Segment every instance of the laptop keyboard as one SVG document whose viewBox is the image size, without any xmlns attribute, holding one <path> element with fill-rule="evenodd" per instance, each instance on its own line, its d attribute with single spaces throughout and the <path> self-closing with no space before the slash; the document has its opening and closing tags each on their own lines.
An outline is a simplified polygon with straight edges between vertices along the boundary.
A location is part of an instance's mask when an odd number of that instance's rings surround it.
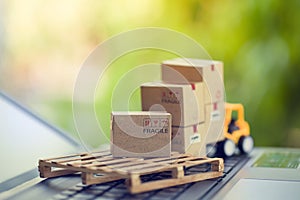
<svg viewBox="0 0 300 200">
<path fill-rule="evenodd" d="M 172 187 L 143 193 L 139 194 L 130 194 L 127 189 L 124 180 L 87 186 L 82 184 L 78 184 L 64 191 L 59 194 L 55 195 L 53 199 L 60 200 L 66 199 L 71 200 L 79 200 L 99 199 L 103 200 L 105 199 L 109 200 L 114 199 L 132 199 L 136 200 L 143 199 L 155 200 L 168 199 L 185 199 L 190 198 L 192 193 L 185 191 L 192 190 L 198 186 L 197 195 L 201 195 L 200 198 L 206 197 L 210 191 L 221 188 L 232 177 L 239 171 L 249 158 L 249 157 L 245 155 L 235 156 L 225 159 L 224 166 L 224 173 L 222 177 L 215 179 L 192 183 L 185 184 Z M 210 164 L 203 165 L 189 168 L 186 169 L 186 174 L 189 175 L 200 172 L 206 172 L 210 170 Z M 161 172 L 143 177 L 144 181 L 155 180 L 171 177 L 171 172 Z M 201 191 L 198 190 L 201 188 Z"/>
</svg>

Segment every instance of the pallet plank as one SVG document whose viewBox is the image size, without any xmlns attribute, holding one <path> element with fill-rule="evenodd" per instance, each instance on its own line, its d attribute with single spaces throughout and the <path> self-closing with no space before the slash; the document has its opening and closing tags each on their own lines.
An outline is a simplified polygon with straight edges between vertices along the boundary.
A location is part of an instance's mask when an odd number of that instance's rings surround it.
<svg viewBox="0 0 300 200">
<path fill-rule="evenodd" d="M 101 174 L 101 175 L 88 172 L 88 173 L 81 173 L 82 183 L 86 185 L 90 185 L 104 183 L 113 181 L 117 180 L 124 179 L 124 177 L 120 175 L 116 174 Z"/>
</svg>

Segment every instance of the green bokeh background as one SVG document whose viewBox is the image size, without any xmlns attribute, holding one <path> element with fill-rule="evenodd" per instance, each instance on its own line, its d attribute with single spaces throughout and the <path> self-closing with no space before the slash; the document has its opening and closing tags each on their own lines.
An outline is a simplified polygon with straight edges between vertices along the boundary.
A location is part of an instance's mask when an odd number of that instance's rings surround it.
<svg viewBox="0 0 300 200">
<path fill-rule="evenodd" d="M 113 35 L 136 28 L 147 27 L 159 27 L 172 29 L 187 35 L 203 46 L 214 59 L 223 61 L 225 68 L 224 72 L 227 101 L 232 102 L 241 102 L 245 107 L 247 120 L 251 126 L 251 131 L 257 146 L 283 146 L 300 147 L 300 62 L 299 50 L 300 44 L 300 1 L 296 0 L 281 1 L 277 0 L 247 0 L 241 1 L 229 0 L 219 1 L 215 0 L 207 1 L 188 0 L 184 1 L 174 0 L 147 0 L 141 1 L 135 0 L 121 1 L 115 0 L 95 1 L 48 0 L 44 1 L 28 0 L 24 2 L 14 0 L 1 2 L 0 26 L 1 40 L 0 85 L 2 89 L 30 107 L 43 117 L 75 136 L 77 135 L 74 124 L 72 113 L 72 91 L 77 74 L 83 61 L 96 46 Z M 105 78 L 106 90 L 95 97 L 98 117 L 105 118 L 104 130 L 105 134 L 109 134 L 109 114 L 111 110 L 109 104 L 111 92 L 118 79 L 132 68 L 145 63 L 157 63 L 176 56 L 169 53 L 152 50 L 144 50 L 125 55 L 111 65 L 111 70 Z M 138 89 L 130 100 L 130 110 L 140 109 L 139 94 Z M 97 146 L 106 141 L 91 137 L 86 140 L 93 146 Z"/>
</svg>

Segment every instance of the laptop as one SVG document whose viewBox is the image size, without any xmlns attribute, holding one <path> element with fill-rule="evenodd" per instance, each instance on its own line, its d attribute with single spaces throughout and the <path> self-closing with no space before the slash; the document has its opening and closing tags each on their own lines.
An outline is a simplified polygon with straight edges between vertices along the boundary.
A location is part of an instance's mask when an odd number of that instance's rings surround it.
<svg viewBox="0 0 300 200">
<path fill-rule="evenodd" d="M 46 122 L 2 92 L 0 92 L 0 157 L 1 161 L 0 170 L 0 199 L 113 199 L 285 199 L 299 199 L 300 195 L 300 149 L 278 148 L 255 148 L 250 155 L 238 155 L 225 159 L 225 164 L 224 175 L 220 178 L 181 185 L 133 195 L 128 192 L 124 180 L 113 181 L 108 183 L 99 184 L 88 186 L 82 184 L 80 175 L 76 174 L 61 177 L 45 179 L 40 178 L 37 167 L 39 159 L 64 155 L 72 153 L 79 153 L 85 151 L 80 143 L 64 132 Z M 157 180 L 163 178 L 167 175 L 165 171 L 160 173 L 152 174 L 145 178 L 149 180 Z M 205 172 L 207 170 L 205 165 L 198 168 L 187 169 L 186 173 L 191 173 L 196 170 Z"/>
</svg>

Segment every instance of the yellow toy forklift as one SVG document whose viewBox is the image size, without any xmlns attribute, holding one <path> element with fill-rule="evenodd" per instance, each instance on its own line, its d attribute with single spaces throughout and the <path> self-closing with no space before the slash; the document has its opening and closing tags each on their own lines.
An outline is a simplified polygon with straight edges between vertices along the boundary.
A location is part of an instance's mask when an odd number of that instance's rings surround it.
<svg viewBox="0 0 300 200">
<path fill-rule="evenodd" d="M 241 154 L 247 154 L 251 152 L 253 148 L 254 144 L 253 138 L 250 135 L 250 131 L 249 124 L 245 121 L 244 116 L 244 108 L 242 104 L 237 104 L 225 103 L 225 115 L 224 130 L 224 135 L 225 139 L 216 143 L 215 148 L 212 152 L 218 156 L 227 157 L 232 156 L 235 152 L 237 147 Z M 211 156 L 211 154 L 207 156 Z"/>
</svg>

